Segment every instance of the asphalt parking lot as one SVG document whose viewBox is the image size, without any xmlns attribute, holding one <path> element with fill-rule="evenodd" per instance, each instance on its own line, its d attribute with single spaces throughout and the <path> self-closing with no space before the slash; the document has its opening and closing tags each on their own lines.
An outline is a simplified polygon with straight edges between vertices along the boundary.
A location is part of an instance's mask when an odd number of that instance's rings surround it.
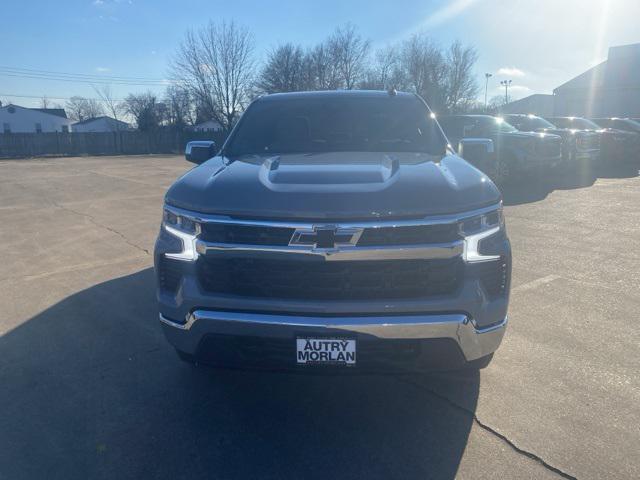
<svg viewBox="0 0 640 480">
<path fill-rule="evenodd" d="M 635 168 L 595 178 L 588 172 L 547 183 L 529 182 L 505 191 L 506 215 L 514 253 L 514 271 L 509 330 L 491 366 L 479 373 L 398 376 L 307 376 L 194 368 L 179 361 L 163 337 L 157 320 L 151 255 L 166 188 L 190 166 L 181 157 L 143 156 L 0 161 L 0 466 L 0 479 L 251 478 L 640 478 L 640 410 L 640 181 Z"/>
</svg>

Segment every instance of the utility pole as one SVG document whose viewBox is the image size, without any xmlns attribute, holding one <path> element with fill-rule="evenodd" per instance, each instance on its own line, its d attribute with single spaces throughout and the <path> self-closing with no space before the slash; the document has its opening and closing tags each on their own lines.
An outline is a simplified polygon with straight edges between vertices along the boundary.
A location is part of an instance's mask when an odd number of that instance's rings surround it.
<svg viewBox="0 0 640 480">
<path fill-rule="evenodd" d="M 503 87 L 504 85 L 505 89 L 505 106 L 508 102 L 508 89 L 510 86 L 512 82 L 512 80 L 504 80 L 500 82 Z"/>
<path fill-rule="evenodd" d="M 485 102 L 484 100 L 485 108 L 485 114 L 487 110 L 487 101 L 488 85 L 488 81 L 491 76 L 492 78 L 492 74 L 490 73 L 485 73 L 485 80 L 486 78 L 485 87 Z"/>
</svg>

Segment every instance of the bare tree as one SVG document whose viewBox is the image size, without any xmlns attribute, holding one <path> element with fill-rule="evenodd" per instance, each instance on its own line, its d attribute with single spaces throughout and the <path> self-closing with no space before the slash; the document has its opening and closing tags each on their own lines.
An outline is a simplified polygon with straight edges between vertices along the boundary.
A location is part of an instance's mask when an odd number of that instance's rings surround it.
<svg viewBox="0 0 640 480">
<path fill-rule="evenodd" d="M 342 27 L 338 27 L 328 40 L 327 47 L 342 87 L 348 89 L 352 89 L 364 78 L 368 53 L 370 48 L 370 42 L 362 38 L 353 24 L 347 24 Z"/>
<path fill-rule="evenodd" d="M 239 26 L 233 22 L 216 24 L 211 22 L 206 26 L 197 32 L 189 31 L 172 62 L 172 73 L 181 85 L 187 88 L 200 105 L 205 108 L 210 117 L 218 121 L 225 130 L 229 131 L 250 99 L 254 73 L 253 50 L 253 38 L 247 29 Z"/>
<path fill-rule="evenodd" d="M 306 89 L 311 90 L 332 90 L 340 87 L 340 81 L 339 74 L 336 67 L 335 58 L 331 52 L 326 42 L 318 45 L 305 54 L 304 66 Z"/>
<path fill-rule="evenodd" d="M 484 101 L 480 101 L 476 99 L 466 101 L 458 108 L 458 112 L 469 114 L 487 114 L 487 109 L 485 106 Z"/>
<path fill-rule="evenodd" d="M 444 86 L 447 72 L 446 62 L 441 50 L 429 37 L 423 34 L 415 34 L 399 46 L 399 54 L 398 87 L 420 94 L 434 110 L 442 112 L 445 108 L 445 99 L 446 95 Z"/>
<path fill-rule="evenodd" d="M 84 120 L 86 118 L 85 113 L 85 108 L 84 108 L 86 100 L 83 97 L 73 96 L 66 102 L 65 107 L 68 116 L 71 120 L 78 121 Z"/>
<path fill-rule="evenodd" d="M 492 114 L 496 114 L 500 112 L 506 103 L 504 95 L 495 95 L 489 100 L 487 109 L 485 113 Z"/>
<path fill-rule="evenodd" d="M 158 105 L 156 96 L 150 92 L 139 94 L 129 94 L 124 101 L 124 108 L 125 112 L 132 116 L 135 120 L 138 130 L 143 131 L 150 131 L 156 129 L 160 122 Z"/>
<path fill-rule="evenodd" d="M 40 101 L 40 107 L 46 109 L 46 108 L 50 108 L 50 103 L 49 99 L 45 96 L 43 96 Z"/>
<path fill-rule="evenodd" d="M 478 57 L 476 50 L 472 47 L 462 45 L 459 41 L 454 42 L 445 52 L 424 33 L 414 35 L 398 45 L 392 45 L 376 52 L 375 61 L 367 73 L 366 80 L 360 84 L 361 88 L 387 89 L 393 87 L 418 93 L 425 99 L 432 109 L 441 113 L 462 111 L 472 107 L 477 93 L 477 85 L 472 72 Z"/>
<path fill-rule="evenodd" d="M 446 64 L 447 70 L 445 82 L 446 95 L 445 104 L 447 111 L 455 113 L 465 109 L 470 103 L 474 101 L 478 91 L 478 86 L 475 78 L 473 74 L 473 68 L 478 58 L 477 51 L 472 47 L 462 45 L 460 41 L 455 41 L 448 49 L 446 57 Z"/>
<path fill-rule="evenodd" d="M 375 57 L 374 62 L 370 65 L 365 74 L 365 79 L 360 83 L 359 88 L 363 89 L 386 90 L 398 86 L 401 81 L 399 78 L 399 61 L 396 48 L 392 45 L 380 49 L 375 52 Z"/>
<path fill-rule="evenodd" d="M 78 96 L 73 96 L 65 103 L 65 108 L 70 118 L 75 121 L 81 121 L 102 115 L 104 111 L 102 107 L 98 101 L 94 99 L 90 99 Z"/>
<path fill-rule="evenodd" d="M 123 102 L 116 100 L 109 85 L 104 85 L 100 87 L 94 86 L 93 87 L 96 93 L 99 97 L 104 105 L 109 115 L 116 120 L 120 120 L 119 117 L 124 109 Z M 120 123 L 116 122 L 116 128 L 119 129 L 119 124 Z"/>
<path fill-rule="evenodd" d="M 170 85 L 166 88 L 164 97 L 165 115 L 166 123 L 169 125 L 179 129 L 183 129 L 188 125 L 194 123 L 195 112 L 191 96 L 188 90 L 178 85 Z"/>
<path fill-rule="evenodd" d="M 266 63 L 261 72 L 257 85 L 260 90 L 266 93 L 286 92 L 303 90 L 306 88 L 305 73 L 305 55 L 301 47 L 290 43 L 286 43 L 269 52 Z"/>
</svg>

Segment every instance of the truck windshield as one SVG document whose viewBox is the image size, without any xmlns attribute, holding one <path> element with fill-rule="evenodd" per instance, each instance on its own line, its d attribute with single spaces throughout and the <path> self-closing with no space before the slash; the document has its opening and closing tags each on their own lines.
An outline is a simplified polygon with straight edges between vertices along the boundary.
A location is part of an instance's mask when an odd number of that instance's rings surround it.
<svg viewBox="0 0 640 480">
<path fill-rule="evenodd" d="M 539 129 L 552 128 L 550 129 L 556 128 L 554 124 L 540 117 L 532 116 L 528 116 L 526 123 L 528 127 L 532 130 Z"/>
<path fill-rule="evenodd" d="M 225 150 L 228 156 L 252 154 L 317 153 L 335 151 L 416 152 L 434 153 L 444 151 L 446 142 L 435 120 L 431 117 L 427 108 L 417 98 L 379 97 L 345 98 L 317 96 L 309 98 L 271 99 L 255 102 L 245 113 Z"/>
<path fill-rule="evenodd" d="M 518 130 L 513 126 L 500 117 L 495 117 L 492 121 L 490 125 L 490 129 L 495 132 L 508 133 L 518 132 Z"/>
</svg>

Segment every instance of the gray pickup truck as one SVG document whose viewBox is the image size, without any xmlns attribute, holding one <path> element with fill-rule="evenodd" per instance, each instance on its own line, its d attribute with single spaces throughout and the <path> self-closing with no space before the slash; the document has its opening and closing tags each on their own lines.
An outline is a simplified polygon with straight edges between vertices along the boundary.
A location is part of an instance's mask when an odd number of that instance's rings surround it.
<svg viewBox="0 0 640 480">
<path fill-rule="evenodd" d="M 562 162 L 562 138 L 557 135 L 531 132 L 522 132 L 500 117 L 494 117 L 487 115 L 454 115 L 439 118 L 439 122 L 448 138 L 452 147 L 457 148 L 460 155 L 475 166 L 485 172 L 499 185 L 504 185 L 520 177 L 528 180 L 536 176 L 548 177 Z"/>
<path fill-rule="evenodd" d="M 163 219 L 154 252 L 160 320 L 167 338 L 183 360 L 220 366 L 311 371 L 397 371 L 486 367 L 502 339 L 506 327 L 511 269 L 511 251 L 504 224 L 500 192 L 487 176 L 453 153 L 433 113 L 418 95 L 397 92 L 335 91 L 267 95 L 252 102 L 218 152 L 211 142 L 192 142 L 187 147 L 187 159 L 200 164 L 185 174 L 166 193 Z"/>
</svg>

